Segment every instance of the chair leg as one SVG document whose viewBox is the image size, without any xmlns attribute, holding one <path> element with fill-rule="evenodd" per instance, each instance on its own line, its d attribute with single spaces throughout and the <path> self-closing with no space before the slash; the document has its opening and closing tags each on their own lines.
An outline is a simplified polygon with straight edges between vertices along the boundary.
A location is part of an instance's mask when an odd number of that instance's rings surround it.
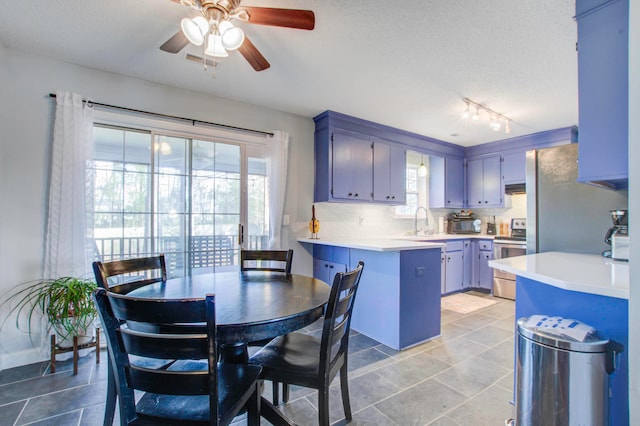
<svg viewBox="0 0 640 426">
<path fill-rule="evenodd" d="M 73 374 L 76 375 L 78 374 L 78 363 L 79 359 L 78 344 L 78 336 L 73 336 Z"/>
<path fill-rule="evenodd" d="M 279 403 L 279 382 L 275 381 L 272 381 L 272 390 L 273 400 L 273 404 L 277 406 Z"/>
<path fill-rule="evenodd" d="M 345 416 L 347 421 L 352 421 L 352 416 L 350 404 L 348 384 L 348 374 L 346 362 L 341 368 L 340 373 L 340 379 L 342 399 Z"/>
<path fill-rule="evenodd" d="M 112 426 L 115 414 L 116 403 L 117 393 L 114 374 L 110 360 L 109 359 L 108 366 L 108 371 L 107 392 L 103 425 L 104 426 Z"/>
<path fill-rule="evenodd" d="M 286 403 L 289 401 L 289 394 L 290 388 L 288 383 L 282 383 L 283 391 L 283 402 Z"/>
<path fill-rule="evenodd" d="M 52 334 L 50 338 L 51 344 L 50 342 L 51 348 L 50 369 L 50 373 L 55 373 L 56 369 L 56 343 L 55 334 Z"/>
<path fill-rule="evenodd" d="M 319 424 L 321 426 L 329 426 L 329 408 L 328 404 L 329 390 L 329 383 L 324 383 L 322 387 L 318 391 L 318 402 Z"/>
<path fill-rule="evenodd" d="M 255 390 L 247 403 L 247 422 L 248 426 L 260 426 L 260 408 L 261 398 L 260 391 L 261 385 L 257 382 Z"/>
</svg>

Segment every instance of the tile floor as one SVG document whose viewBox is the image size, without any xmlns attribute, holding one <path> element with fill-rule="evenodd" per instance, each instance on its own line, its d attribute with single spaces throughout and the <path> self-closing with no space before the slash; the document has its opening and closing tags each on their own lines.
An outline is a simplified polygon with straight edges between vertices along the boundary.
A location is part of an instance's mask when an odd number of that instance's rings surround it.
<svg viewBox="0 0 640 426">
<path fill-rule="evenodd" d="M 512 400 L 514 327 L 514 302 L 492 297 L 497 303 L 465 315 L 446 310 L 442 311 L 442 337 L 410 349 L 398 352 L 361 334 L 353 333 L 350 340 L 350 393 L 353 416 L 352 425 L 413 425 L 460 426 L 503 425 L 505 419 L 513 417 Z M 73 377 L 70 362 L 59 362 L 56 374 L 48 374 L 48 363 L 33 364 L 0 372 L 0 425 L 101 425 L 106 391 L 106 355 L 101 364 L 96 365 L 94 354 L 81 358 L 79 374 Z M 292 386 L 290 402 L 280 407 L 298 425 L 317 425 L 317 397 L 315 391 Z M 330 390 L 330 415 L 332 424 L 345 425 L 337 377 Z M 318 324 L 305 329 L 310 333 L 318 333 Z M 481 293 L 471 292 L 482 297 L 491 297 Z M 272 386 L 264 386 L 267 393 Z"/>
</svg>

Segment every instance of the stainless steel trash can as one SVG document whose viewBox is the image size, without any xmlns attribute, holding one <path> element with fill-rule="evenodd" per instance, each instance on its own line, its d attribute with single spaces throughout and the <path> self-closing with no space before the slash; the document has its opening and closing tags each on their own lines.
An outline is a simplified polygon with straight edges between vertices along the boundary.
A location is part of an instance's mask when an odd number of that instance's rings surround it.
<svg viewBox="0 0 640 426">
<path fill-rule="evenodd" d="M 540 315 L 518 319 L 517 324 L 516 381 L 516 414 L 515 425 L 522 426 L 608 425 L 608 413 L 609 375 L 615 370 L 617 354 L 624 349 L 621 344 L 604 338 L 593 328 L 581 322 L 565 318 Z"/>
</svg>

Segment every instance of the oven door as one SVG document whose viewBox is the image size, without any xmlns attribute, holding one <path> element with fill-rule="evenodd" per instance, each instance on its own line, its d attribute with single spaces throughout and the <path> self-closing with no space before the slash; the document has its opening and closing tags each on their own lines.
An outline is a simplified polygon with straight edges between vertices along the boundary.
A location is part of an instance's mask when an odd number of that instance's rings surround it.
<svg viewBox="0 0 640 426">
<path fill-rule="evenodd" d="M 518 256 L 526 255 L 526 245 L 522 244 L 516 244 L 509 242 L 505 243 L 494 241 L 494 259 L 501 259 Z M 515 280 L 515 275 L 494 268 L 494 278 L 502 278 L 506 279 Z"/>
</svg>

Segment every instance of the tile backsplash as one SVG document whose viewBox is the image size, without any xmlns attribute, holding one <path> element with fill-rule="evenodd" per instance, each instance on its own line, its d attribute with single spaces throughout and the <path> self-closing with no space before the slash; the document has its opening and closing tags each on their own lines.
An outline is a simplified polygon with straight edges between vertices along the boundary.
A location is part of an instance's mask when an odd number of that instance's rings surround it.
<svg viewBox="0 0 640 426">
<path fill-rule="evenodd" d="M 320 223 L 320 238 L 368 238 L 391 237 L 412 234 L 414 229 L 414 217 L 399 217 L 395 215 L 395 209 L 389 206 L 372 204 L 328 203 L 315 203 L 316 216 Z M 482 230 L 486 233 L 486 223 L 488 218 L 495 216 L 498 224 L 502 221 L 510 222 L 511 218 L 526 217 L 526 194 L 511 195 L 510 208 L 490 209 L 474 209 L 475 214 L 482 220 Z M 428 217 L 429 228 L 436 232 L 438 228 L 438 218 L 442 216 L 446 217 L 451 210 L 447 209 L 428 209 Z M 292 224 L 292 231 L 299 237 L 309 237 L 308 222 L 311 217 L 311 208 L 309 205 L 309 219 L 299 218 L 298 222 Z M 425 230 L 424 213 L 418 221 L 419 228 Z"/>
</svg>

